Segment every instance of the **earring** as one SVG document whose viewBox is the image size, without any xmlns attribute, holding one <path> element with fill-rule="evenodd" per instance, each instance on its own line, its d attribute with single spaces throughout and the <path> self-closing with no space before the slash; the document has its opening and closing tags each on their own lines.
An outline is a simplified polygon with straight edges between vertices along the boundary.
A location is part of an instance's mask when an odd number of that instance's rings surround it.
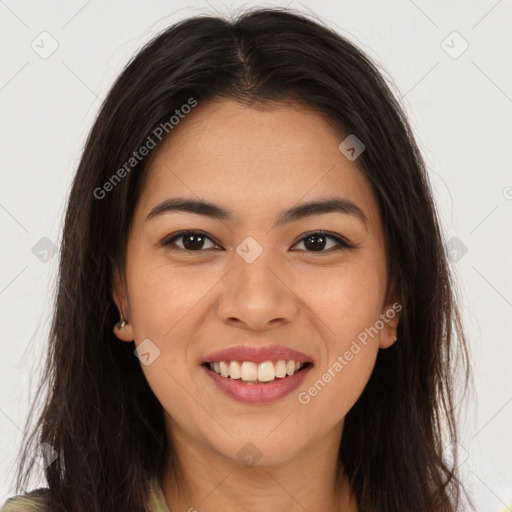
<svg viewBox="0 0 512 512">
<path fill-rule="evenodd" d="M 118 329 L 119 329 L 123 328 L 126 324 L 127 323 L 123 317 L 121 312 L 120 314 L 120 321 L 116 324 Z"/>
</svg>

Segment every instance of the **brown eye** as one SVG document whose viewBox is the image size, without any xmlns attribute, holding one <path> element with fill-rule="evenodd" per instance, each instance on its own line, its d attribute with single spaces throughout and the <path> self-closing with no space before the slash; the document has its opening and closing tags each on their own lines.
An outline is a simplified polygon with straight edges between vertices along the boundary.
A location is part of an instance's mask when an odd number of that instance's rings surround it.
<svg viewBox="0 0 512 512">
<path fill-rule="evenodd" d="M 184 231 L 173 235 L 162 242 L 162 246 L 173 246 L 172 249 L 190 252 L 201 252 L 208 249 L 219 249 L 219 246 L 212 241 L 212 239 L 202 232 L 198 231 Z M 319 253 L 332 252 L 337 250 L 354 248 L 348 242 L 337 236 L 319 231 L 309 233 L 301 239 L 299 243 L 293 247 L 296 247 L 303 242 L 306 252 L 314 252 Z"/>
<path fill-rule="evenodd" d="M 299 243 L 303 243 L 307 252 L 332 252 L 328 250 L 323 249 L 332 249 L 336 250 L 352 248 L 352 246 L 339 237 L 325 233 L 320 231 L 307 234 Z M 335 245 L 329 245 L 329 240 L 333 240 Z"/>
<path fill-rule="evenodd" d="M 199 252 L 204 249 L 216 248 L 217 246 L 211 239 L 202 232 L 192 231 L 185 231 L 172 236 L 161 244 L 164 246 L 168 246 L 172 245 L 177 246 L 177 250 L 182 250 L 194 252 Z M 179 240 L 183 241 L 181 245 L 175 242 Z M 205 247 L 209 242 L 212 244 L 211 247 Z"/>
</svg>

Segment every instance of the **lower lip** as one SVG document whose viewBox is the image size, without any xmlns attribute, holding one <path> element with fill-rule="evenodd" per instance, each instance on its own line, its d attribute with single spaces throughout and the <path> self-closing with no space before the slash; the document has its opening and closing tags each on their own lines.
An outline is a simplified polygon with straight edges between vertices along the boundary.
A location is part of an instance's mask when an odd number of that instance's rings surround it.
<svg viewBox="0 0 512 512">
<path fill-rule="evenodd" d="M 301 383 L 306 375 L 312 367 L 311 364 L 291 376 L 280 378 L 270 382 L 261 384 L 253 383 L 248 384 L 240 379 L 234 379 L 223 377 L 202 364 L 203 369 L 218 387 L 222 391 L 228 396 L 240 402 L 247 403 L 270 403 L 278 400 L 286 396 L 296 389 Z"/>
</svg>

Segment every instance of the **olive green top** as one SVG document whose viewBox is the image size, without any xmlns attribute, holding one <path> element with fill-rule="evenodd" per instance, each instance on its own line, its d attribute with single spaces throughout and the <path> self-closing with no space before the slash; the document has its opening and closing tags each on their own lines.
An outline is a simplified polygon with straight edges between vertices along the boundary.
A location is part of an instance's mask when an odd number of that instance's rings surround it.
<svg viewBox="0 0 512 512">
<path fill-rule="evenodd" d="M 2 505 L 0 503 L 0 512 L 48 512 L 49 507 L 48 498 L 48 488 L 39 488 L 21 495 L 17 495 L 10 498 Z M 151 482 L 150 508 L 151 512 L 170 512 L 166 504 L 162 489 L 156 476 Z"/>
</svg>

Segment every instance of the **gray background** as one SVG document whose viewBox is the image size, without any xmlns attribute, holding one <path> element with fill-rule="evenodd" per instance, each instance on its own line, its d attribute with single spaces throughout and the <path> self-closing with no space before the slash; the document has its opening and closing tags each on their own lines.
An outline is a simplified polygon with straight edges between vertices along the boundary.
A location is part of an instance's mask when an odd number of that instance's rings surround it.
<svg viewBox="0 0 512 512">
<path fill-rule="evenodd" d="M 0 199 L 1 253 L 0 280 L 0 454 L 0 504 L 12 492 L 13 462 L 24 438 L 22 428 L 41 368 L 51 312 L 65 202 L 82 147 L 102 99 L 128 59 L 151 37 L 178 19 L 201 13 L 227 13 L 242 6 L 286 5 L 313 12 L 368 53 L 383 69 L 407 112 L 428 165 L 457 276 L 474 368 L 475 387 L 462 418 L 462 473 L 480 512 L 512 511 L 512 385 L 510 376 L 512 317 L 511 251 L 512 247 L 512 174 L 510 170 L 512 138 L 512 52 L 510 37 L 512 6 L 510 1 L 343 1 L 307 2 L 125 1 L 121 2 L 79 1 L 27 1 L 0 0 L 0 136 L 1 152 Z"/>
</svg>

